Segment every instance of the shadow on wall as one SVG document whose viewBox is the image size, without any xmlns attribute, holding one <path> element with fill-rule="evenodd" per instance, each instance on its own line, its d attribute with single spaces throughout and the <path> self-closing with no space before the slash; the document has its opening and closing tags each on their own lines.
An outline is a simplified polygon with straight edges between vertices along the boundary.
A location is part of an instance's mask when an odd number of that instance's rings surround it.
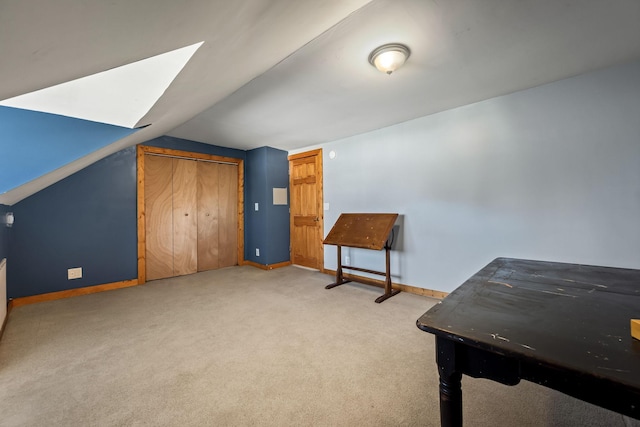
<svg viewBox="0 0 640 427">
<path fill-rule="evenodd" d="M 392 251 L 400 252 L 403 251 L 404 245 L 404 214 L 399 214 L 391 232 L 391 247 Z"/>
<path fill-rule="evenodd" d="M 8 257 L 8 253 L 9 239 L 10 228 L 6 226 L 5 216 L 7 212 L 11 211 L 11 207 L 0 204 L 0 260 Z"/>
</svg>

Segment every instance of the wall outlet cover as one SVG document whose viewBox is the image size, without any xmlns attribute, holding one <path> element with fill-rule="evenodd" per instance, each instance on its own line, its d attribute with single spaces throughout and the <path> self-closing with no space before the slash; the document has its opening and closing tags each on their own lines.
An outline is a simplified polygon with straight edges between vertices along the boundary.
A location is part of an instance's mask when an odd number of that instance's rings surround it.
<svg viewBox="0 0 640 427">
<path fill-rule="evenodd" d="M 80 267 L 76 268 L 69 268 L 68 271 L 68 280 L 70 280 L 82 278 L 82 268 Z"/>
</svg>

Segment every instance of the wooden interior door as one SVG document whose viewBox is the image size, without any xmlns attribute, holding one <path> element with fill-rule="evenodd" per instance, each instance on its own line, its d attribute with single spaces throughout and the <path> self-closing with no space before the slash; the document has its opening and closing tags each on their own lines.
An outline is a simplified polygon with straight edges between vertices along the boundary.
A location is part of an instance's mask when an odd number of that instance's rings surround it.
<svg viewBox="0 0 640 427">
<path fill-rule="evenodd" d="M 173 158 L 173 260 L 174 265 L 173 272 L 174 276 L 184 275 L 197 272 L 197 187 L 197 162 L 194 160 L 178 159 Z"/>
<path fill-rule="evenodd" d="M 204 271 L 219 268 L 219 247 L 218 243 L 219 235 L 219 164 L 210 162 L 197 162 L 198 188 L 197 192 L 198 206 L 198 218 L 197 259 L 198 271 Z"/>
<path fill-rule="evenodd" d="M 219 224 L 218 226 L 219 268 L 233 266 L 238 264 L 238 165 L 234 164 L 219 164 Z"/>
<path fill-rule="evenodd" d="M 172 170 L 173 166 L 171 158 L 145 155 L 145 176 L 144 189 L 146 244 L 145 250 L 146 266 L 146 279 L 151 280 L 169 277 L 173 277 L 173 223 Z"/>
<path fill-rule="evenodd" d="M 322 270 L 324 265 L 322 238 L 323 238 L 323 209 L 322 186 L 322 150 L 321 149 L 289 156 L 290 174 L 290 189 L 291 195 L 290 199 L 291 253 L 291 260 L 294 264 Z"/>
</svg>

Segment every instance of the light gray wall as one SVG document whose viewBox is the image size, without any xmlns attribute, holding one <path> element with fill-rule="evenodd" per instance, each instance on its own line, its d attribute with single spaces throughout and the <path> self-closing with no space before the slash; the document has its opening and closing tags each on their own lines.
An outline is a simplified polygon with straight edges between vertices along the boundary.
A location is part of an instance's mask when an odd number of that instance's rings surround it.
<svg viewBox="0 0 640 427">
<path fill-rule="evenodd" d="M 403 247 L 391 256 L 394 281 L 424 288 L 451 291 L 487 263 L 500 256 L 635 268 L 640 268 L 640 61 L 630 64 L 598 71 L 414 120 L 376 131 L 322 145 L 324 156 L 324 198 L 330 208 L 325 213 L 325 234 L 342 212 L 398 212 L 404 216 Z M 351 249 L 345 251 L 353 265 L 380 270 L 384 268 L 383 253 Z M 336 247 L 325 247 L 325 268 L 336 268 Z M 333 160 L 328 157 L 332 149 L 338 156 Z"/>
</svg>

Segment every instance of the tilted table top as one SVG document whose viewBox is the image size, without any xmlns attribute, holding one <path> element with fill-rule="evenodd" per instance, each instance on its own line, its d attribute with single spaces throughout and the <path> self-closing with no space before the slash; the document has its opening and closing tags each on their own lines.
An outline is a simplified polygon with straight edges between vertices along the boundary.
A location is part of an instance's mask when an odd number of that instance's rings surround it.
<svg viewBox="0 0 640 427">
<path fill-rule="evenodd" d="M 342 213 L 324 240 L 323 244 L 344 246 L 376 250 L 380 250 L 384 248 L 391 231 L 398 217 L 398 213 Z"/>
</svg>

